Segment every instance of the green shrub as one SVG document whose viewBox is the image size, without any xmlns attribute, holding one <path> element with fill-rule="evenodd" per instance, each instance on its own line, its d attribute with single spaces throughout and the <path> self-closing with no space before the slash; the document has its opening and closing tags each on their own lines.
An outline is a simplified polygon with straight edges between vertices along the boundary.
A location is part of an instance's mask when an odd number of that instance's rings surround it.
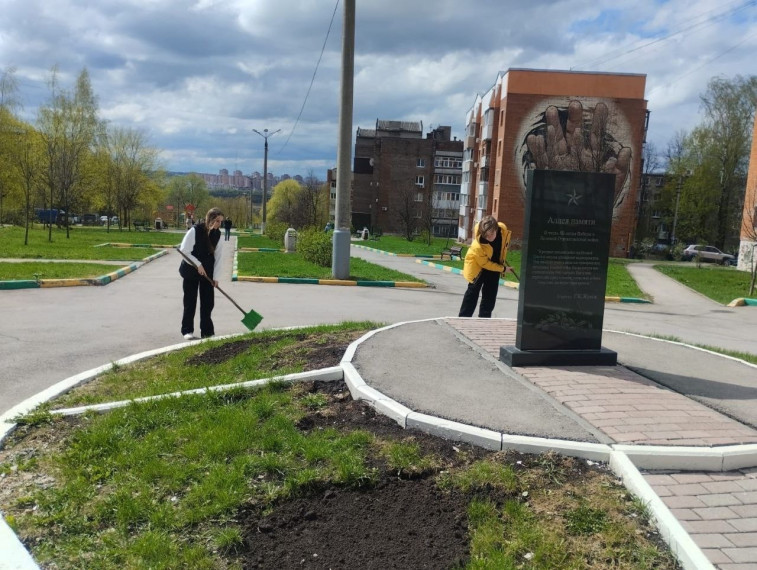
<svg viewBox="0 0 757 570">
<path fill-rule="evenodd" d="M 288 227 L 286 223 L 277 221 L 270 221 L 272 222 L 267 222 L 266 227 L 265 235 L 270 239 L 279 242 L 283 248 L 284 242 L 284 238 L 286 231 Z"/>
<path fill-rule="evenodd" d="M 311 228 L 302 231 L 298 234 L 297 241 L 297 250 L 305 260 L 323 267 L 331 267 L 332 263 L 332 239 L 331 234 Z"/>
</svg>

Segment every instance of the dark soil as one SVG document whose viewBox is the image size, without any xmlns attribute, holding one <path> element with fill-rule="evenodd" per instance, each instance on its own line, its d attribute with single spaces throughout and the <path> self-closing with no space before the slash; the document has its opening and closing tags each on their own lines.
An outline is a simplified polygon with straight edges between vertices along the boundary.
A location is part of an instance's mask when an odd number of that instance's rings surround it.
<svg viewBox="0 0 757 570">
<path fill-rule="evenodd" d="M 433 481 L 439 469 L 424 473 L 402 474 L 389 471 L 383 461 L 374 457 L 368 460 L 379 473 L 377 485 L 358 490 L 330 487 L 319 490 L 309 497 L 292 500 L 276 505 L 272 513 L 264 517 L 252 507 L 239 514 L 239 522 L 246 530 L 246 551 L 242 554 L 245 568 L 377 569 L 390 568 L 451 568 L 461 566 L 468 559 L 467 510 L 471 497 L 459 492 L 440 491 Z M 351 399 L 344 382 L 319 382 L 311 384 L 311 392 L 329 392 L 332 401 L 328 408 L 304 417 L 297 426 L 305 431 L 330 427 L 346 431 L 361 429 L 387 440 L 412 440 L 420 445 L 423 453 L 434 455 L 447 467 L 467 464 L 492 453 L 475 447 L 451 442 L 416 431 L 405 430 L 388 418 L 378 414 L 369 406 Z"/>
</svg>

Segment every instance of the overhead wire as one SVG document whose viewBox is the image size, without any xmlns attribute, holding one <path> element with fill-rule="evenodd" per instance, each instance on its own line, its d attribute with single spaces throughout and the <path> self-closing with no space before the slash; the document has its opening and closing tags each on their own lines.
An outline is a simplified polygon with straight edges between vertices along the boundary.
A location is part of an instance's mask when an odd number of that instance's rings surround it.
<svg viewBox="0 0 757 570">
<path fill-rule="evenodd" d="M 714 9 L 700 14 L 684 21 L 683 24 L 693 23 L 678 28 L 665 35 L 639 45 L 633 46 L 634 45 L 616 49 L 601 57 L 591 61 L 584 65 L 571 67 L 572 70 L 578 67 L 585 68 L 597 66 L 630 54 L 667 40 L 675 36 L 714 24 L 718 21 L 757 3 L 757 0 L 747 0 L 746 2 L 713 15 L 701 21 L 702 17 L 715 11 Z"/>
<path fill-rule="evenodd" d="M 307 102 L 314 83 L 319 66 L 322 59 L 333 24 L 339 3 L 339 0 L 336 0 L 335 6 L 323 44 L 308 88 L 306 93 L 300 110 L 294 125 L 282 147 L 277 151 L 277 155 L 281 153 L 287 145 L 293 134 L 297 126 L 305 108 Z"/>
</svg>

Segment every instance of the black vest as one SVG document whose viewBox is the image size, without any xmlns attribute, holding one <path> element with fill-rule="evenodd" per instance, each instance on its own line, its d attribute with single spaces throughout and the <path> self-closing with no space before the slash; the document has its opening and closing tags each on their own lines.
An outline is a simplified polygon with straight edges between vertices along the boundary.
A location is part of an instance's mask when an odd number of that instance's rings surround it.
<svg viewBox="0 0 757 570">
<path fill-rule="evenodd" d="M 208 233 L 204 221 L 203 221 L 194 226 L 195 236 L 195 245 L 191 253 L 195 257 L 200 260 L 205 270 L 209 277 L 213 278 L 213 273 L 215 258 L 214 254 L 216 246 L 220 240 L 221 234 L 220 230 L 214 229 Z"/>
</svg>

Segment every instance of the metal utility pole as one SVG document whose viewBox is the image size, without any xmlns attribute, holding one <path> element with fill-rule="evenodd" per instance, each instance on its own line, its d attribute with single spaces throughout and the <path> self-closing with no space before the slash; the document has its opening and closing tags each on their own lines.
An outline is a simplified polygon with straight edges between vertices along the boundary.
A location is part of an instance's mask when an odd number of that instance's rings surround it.
<svg viewBox="0 0 757 570">
<path fill-rule="evenodd" d="M 671 235 L 671 245 L 675 245 L 676 241 L 676 230 L 678 215 L 679 204 L 681 191 L 682 190 L 683 176 L 679 174 L 676 190 L 676 199 L 674 212 L 674 216 Z"/>
<path fill-rule="evenodd" d="M 349 266 L 351 227 L 351 211 L 350 194 L 352 173 L 351 172 L 351 150 L 353 111 L 354 49 L 355 23 L 355 0 L 344 0 L 343 25 L 341 92 L 338 137 L 335 226 L 332 245 L 332 274 L 334 279 L 347 279 L 350 273 Z"/>
<path fill-rule="evenodd" d="M 262 216 L 261 233 L 264 234 L 266 226 L 266 214 L 267 192 L 267 167 L 268 145 L 268 137 L 272 136 L 282 129 L 277 129 L 277 130 L 269 133 L 269 129 L 264 129 L 263 134 L 256 129 L 252 130 L 265 139 L 264 152 L 264 162 L 263 185 L 262 208 Z M 252 192 L 251 194 L 251 212 L 252 210 Z"/>
</svg>

